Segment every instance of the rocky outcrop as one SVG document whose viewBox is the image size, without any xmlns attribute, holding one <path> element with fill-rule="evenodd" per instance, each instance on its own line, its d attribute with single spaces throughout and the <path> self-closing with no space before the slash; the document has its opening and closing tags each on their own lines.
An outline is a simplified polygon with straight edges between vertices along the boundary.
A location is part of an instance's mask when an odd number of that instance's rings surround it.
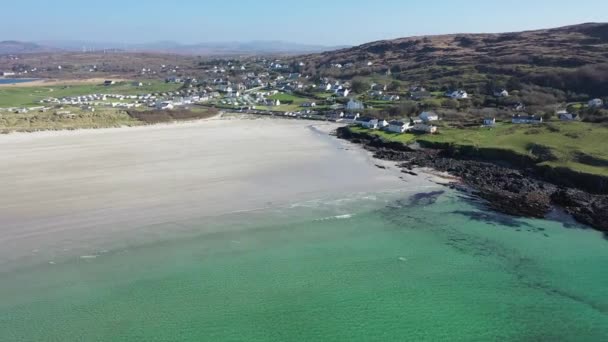
<svg viewBox="0 0 608 342">
<path fill-rule="evenodd" d="M 394 142 L 388 143 L 376 136 L 352 132 L 347 128 L 337 129 L 337 137 L 361 144 L 373 153 L 375 158 L 399 162 L 404 171 L 408 173 L 418 167 L 425 167 L 448 173 L 459 178 L 471 193 L 486 201 L 489 208 L 509 215 L 540 218 L 544 217 L 556 206 L 562 207 L 578 221 L 608 233 L 608 196 L 589 193 L 581 189 L 565 188 L 562 183 L 552 182 L 553 177 L 544 177 L 544 173 L 534 168 L 526 161 L 515 163 L 498 162 L 493 158 L 488 161 L 480 157 L 472 158 L 470 154 L 457 153 L 452 149 L 431 149 L 427 148 L 415 149 L 402 144 L 396 149 Z"/>
<path fill-rule="evenodd" d="M 592 195 L 582 191 L 574 189 L 560 189 L 552 194 L 551 198 L 554 203 L 562 207 L 578 221 L 608 233 L 608 196 L 600 196 Z"/>
</svg>

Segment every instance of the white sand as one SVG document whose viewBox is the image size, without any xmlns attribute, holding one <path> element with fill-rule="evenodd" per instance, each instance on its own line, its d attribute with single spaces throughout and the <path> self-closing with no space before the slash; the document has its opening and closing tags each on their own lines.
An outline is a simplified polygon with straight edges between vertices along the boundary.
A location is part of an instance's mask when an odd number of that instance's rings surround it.
<svg viewBox="0 0 608 342">
<path fill-rule="evenodd" d="M 366 152 L 326 134 L 337 126 L 329 124 L 298 121 L 261 119 L 257 120 L 214 120 L 194 123 L 113 129 L 34 133 L 0 136 L 0 264 L 37 254 L 47 250 L 80 244 L 85 246 L 90 239 L 136 229 L 145 226 L 309 200 L 329 195 L 404 188 L 410 186 L 432 186 L 430 181 L 409 176 L 409 183 L 405 183 L 397 169 L 381 170 Z"/>
</svg>

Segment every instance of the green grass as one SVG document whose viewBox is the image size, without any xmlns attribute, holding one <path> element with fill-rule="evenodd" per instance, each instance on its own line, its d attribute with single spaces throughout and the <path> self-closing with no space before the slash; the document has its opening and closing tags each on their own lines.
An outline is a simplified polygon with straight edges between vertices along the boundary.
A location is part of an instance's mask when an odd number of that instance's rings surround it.
<svg viewBox="0 0 608 342">
<path fill-rule="evenodd" d="M 292 101 L 295 103 L 314 102 L 314 100 L 290 94 L 283 93 L 279 93 L 269 97 L 269 99 L 283 101 Z"/>
<path fill-rule="evenodd" d="M 599 125 L 579 122 L 566 123 L 556 122 L 535 127 L 524 125 L 501 124 L 492 129 L 484 128 L 474 128 L 466 129 L 444 128 L 437 135 L 421 137 L 423 141 L 449 143 L 457 145 L 503 149 L 510 150 L 520 154 L 530 156 L 531 154 L 529 147 L 532 144 L 540 145 L 550 149 L 551 152 L 558 160 L 542 163 L 555 167 L 564 167 L 583 172 L 604 175 L 608 175 L 608 168 L 588 165 L 576 161 L 576 153 L 584 153 L 601 159 L 608 160 L 608 147 L 604 144 L 608 136 L 608 128 Z"/>
<path fill-rule="evenodd" d="M 145 81 L 143 87 L 132 86 L 132 82 L 123 82 L 107 87 L 100 84 L 78 85 L 71 86 L 66 85 L 31 87 L 23 86 L 6 87 L 0 88 L 0 108 L 15 107 L 25 107 L 40 106 L 40 100 L 50 97 L 59 98 L 69 96 L 76 96 L 93 94 L 97 93 L 108 94 L 135 95 L 150 93 L 173 91 L 180 89 L 181 85 L 177 84 L 171 84 L 160 81 Z"/>
<path fill-rule="evenodd" d="M 398 135 L 376 131 L 368 131 L 372 134 L 381 136 L 391 141 L 408 142 L 413 140 L 432 143 L 445 143 L 457 146 L 470 146 L 480 148 L 505 149 L 526 156 L 533 156 L 529 146 L 533 144 L 545 147 L 555 156 L 557 160 L 544 162 L 540 164 L 555 167 L 564 167 L 581 172 L 608 176 L 608 167 L 595 166 L 579 162 L 576 157 L 579 152 L 608 162 L 608 148 L 606 144 L 608 136 L 608 127 L 602 125 L 579 122 L 552 122 L 550 123 L 536 126 L 524 125 L 500 124 L 493 128 L 476 127 L 463 129 L 446 127 L 440 128 L 439 134 L 414 136 L 406 134 Z M 367 131 L 359 127 L 351 129 L 355 131 Z"/>
<path fill-rule="evenodd" d="M 386 140 L 390 141 L 394 141 L 404 143 L 408 143 L 412 142 L 416 139 L 417 135 L 407 133 L 401 134 L 383 131 L 381 130 L 371 130 L 357 126 L 353 126 L 349 128 L 352 132 L 359 133 L 366 133 L 378 136 Z"/>
<path fill-rule="evenodd" d="M 300 105 L 296 104 L 292 104 L 286 105 L 283 104 L 279 106 L 265 106 L 255 105 L 257 111 L 258 110 L 272 111 L 283 112 L 294 112 L 303 109 Z"/>
</svg>

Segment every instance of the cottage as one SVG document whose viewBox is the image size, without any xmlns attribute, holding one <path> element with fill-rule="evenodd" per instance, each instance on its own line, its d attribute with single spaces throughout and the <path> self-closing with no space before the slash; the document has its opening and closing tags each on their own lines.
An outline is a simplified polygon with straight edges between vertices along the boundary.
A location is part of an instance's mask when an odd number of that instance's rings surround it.
<svg viewBox="0 0 608 342">
<path fill-rule="evenodd" d="M 463 90 L 457 90 L 455 91 L 446 93 L 446 96 L 451 98 L 454 99 L 465 99 L 469 98 L 469 96 L 467 92 Z"/>
<path fill-rule="evenodd" d="M 341 115 L 342 121 L 354 123 L 360 118 L 360 114 L 359 113 L 355 114 L 352 114 L 344 115 L 344 113 L 341 113 Z"/>
<path fill-rule="evenodd" d="M 543 122 L 543 121 L 542 117 L 537 116 L 533 115 L 526 116 L 520 115 L 514 115 L 512 119 L 512 123 L 515 124 L 539 124 Z"/>
<path fill-rule="evenodd" d="M 560 110 L 562 111 L 558 111 L 557 114 L 558 118 L 562 121 L 574 121 L 578 119 L 579 118 L 578 114 L 569 113 L 567 110 Z"/>
<path fill-rule="evenodd" d="M 389 122 L 388 122 L 384 119 L 380 119 L 378 122 L 378 128 L 383 129 L 389 126 Z"/>
<path fill-rule="evenodd" d="M 383 102 L 384 101 L 391 101 L 391 102 L 395 101 L 399 101 L 400 99 L 401 98 L 397 95 L 386 95 L 382 97 Z"/>
<path fill-rule="evenodd" d="M 412 126 L 411 122 L 395 121 L 391 121 L 388 126 L 387 129 L 388 131 L 396 133 L 402 133 L 406 132 L 412 128 Z"/>
<path fill-rule="evenodd" d="M 488 126 L 490 127 L 495 125 L 496 123 L 496 118 L 485 118 L 483 124 L 484 126 Z"/>
<path fill-rule="evenodd" d="M 344 88 L 343 89 L 337 90 L 336 93 L 338 96 L 343 97 L 348 97 L 348 96 L 350 92 L 348 89 Z"/>
<path fill-rule="evenodd" d="M 411 131 L 417 132 L 420 133 L 426 133 L 433 134 L 437 132 L 437 128 L 438 127 L 423 123 L 417 123 L 419 124 L 415 124 L 411 129 Z"/>
<path fill-rule="evenodd" d="M 346 108 L 349 111 L 354 111 L 363 110 L 364 108 L 364 104 L 353 99 L 349 99 L 351 100 L 347 103 Z"/>
<path fill-rule="evenodd" d="M 159 102 L 157 105 L 157 109 L 164 110 L 170 110 L 174 108 L 174 105 L 172 101 L 162 101 L 164 102 Z"/>
<path fill-rule="evenodd" d="M 333 88 L 332 87 L 331 83 L 325 83 L 327 84 L 322 84 L 318 86 L 319 89 L 323 91 L 329 91 Z"/>
<path fill-rule="evenodd" d="M 141 82 L 133 82 L 132 85 L 136 87 L 142 87 L 143 85 L 143 83 Z"/>
<path fill-rule="evenodd" d="M 316 103 L 314 102 L 304 102 L 306 103 L 302 103 L 302 107 L 307 107 L 305 108 L 312 107 L 316 107 Z"/>
<path fill-rule="evenodd" d="M 377 119 L 369 118 L 357 118 L 355 122 L 365 128 L 372 129 L 377 129 L 378 127 L 378 123 L 379 123 Z"/>
<path fill-rule="evenodd" d="M 494 96 L 497 97 L 509 97 L 509 92 L 505 89 L 494 90 Z"/>
<path fill-rule="evenodd" d="M 597 99 L 593 99 L 588 102 L 588 106 L 592 108 L 599 108 L 603 106 L 604 104 L 602 99 L 596 98 Z"/>
<path fill-rule="evenodd" d="M 436 113 L 432 112 L 428 112 L 426 111 L 419 115 L 419 118 L 424 122 L 438 121 L 439 120 L 439 116 Z"/>
<path fill-rule="evenodd" d="M 105 80 L 104 82 L 104 86 L 108 86 L 116 84 L 115 83 L 115 81 L 111 80 Z"/>
</svg>

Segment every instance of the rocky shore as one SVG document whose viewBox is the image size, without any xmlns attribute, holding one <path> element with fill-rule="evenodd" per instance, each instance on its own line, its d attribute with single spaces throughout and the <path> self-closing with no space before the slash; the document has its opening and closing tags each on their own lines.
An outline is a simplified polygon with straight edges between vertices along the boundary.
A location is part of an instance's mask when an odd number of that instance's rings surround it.
<svg viewBox="0 0 608 342">
<path fill-rule="evenodd" d="M 556 207 L 561 207 L 579 222 L 608 233 L 608 194 L 592 194 L 580 189 L 560 187 L 546 179 L 536 169 L 520 167 L 505 163 L 487 161 L 454 154 L 447 150 L 435 149 L 412 148 L 403 144 L 385 141 L 378 137 L 362 134 L 354 134 L 345 127 L 336 131 L 338 137 L 361 145 L 373 153 L 375 158 L 399 162 L 403 172 L 410 173 L 416 168 L 430 168 L 447 173 L 460 179 L 462 183 L 453 185 L 484 200 L 491 209 L 510 215 L 526 217 L 543 218 Z"/>
</svg>

